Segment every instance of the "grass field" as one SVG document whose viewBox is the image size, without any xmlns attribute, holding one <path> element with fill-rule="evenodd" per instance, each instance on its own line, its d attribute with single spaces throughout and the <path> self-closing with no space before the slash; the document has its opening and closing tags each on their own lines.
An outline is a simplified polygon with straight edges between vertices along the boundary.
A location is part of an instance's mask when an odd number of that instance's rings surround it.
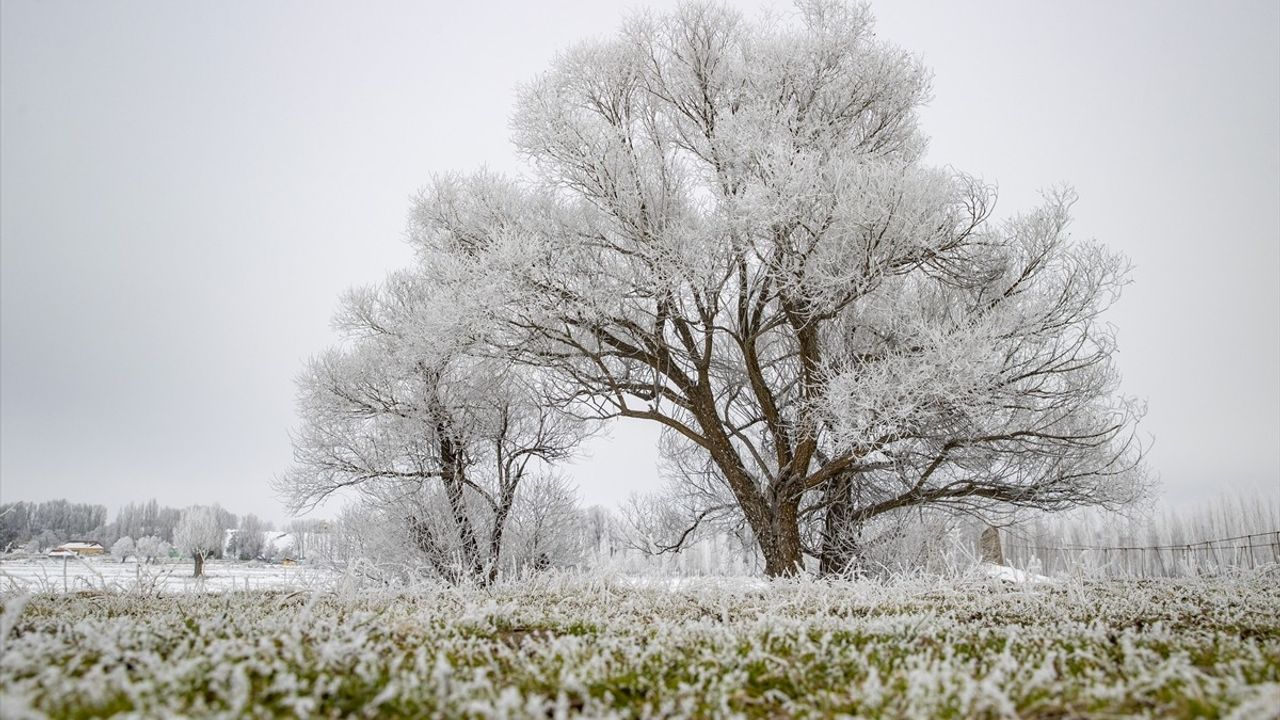
<svg viewBox="0 0 1280 720">
<path fill-rule="evenodd" d="M 1280 576 L 1261 572 L 1227 579 L 1013 585 L 989 582 L 905 580 L 889 584 L 796 582 L 742 584 L 727 580 L 687 582 L 673 587 L 551 575 L 487 590 L 427 586 L 410 593 L 352 592 L 239 592 L 158 596 L 102 592 L 5 596 L 0 695 L 4 717 L 199 716 L 232 717 L 833 717 L 1277 717 L 1280 699 Z"/>
</svg>

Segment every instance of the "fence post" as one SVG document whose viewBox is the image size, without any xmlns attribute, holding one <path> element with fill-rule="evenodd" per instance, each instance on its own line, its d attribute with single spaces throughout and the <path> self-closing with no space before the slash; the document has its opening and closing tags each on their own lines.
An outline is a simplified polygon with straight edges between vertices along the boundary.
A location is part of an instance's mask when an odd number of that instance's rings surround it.
<svg viewBox="0 0 1280 720">
<path fill-rule="evenodd" d="M 1212 541 L 1205 542 L 1205 544 L 1211 554 L 1212 554 L 1214 563 L 1218 572 L 1219 573 L 1223 572 L 1224 568 L 1216 548 L 1216 543 Z"/>
</svg>

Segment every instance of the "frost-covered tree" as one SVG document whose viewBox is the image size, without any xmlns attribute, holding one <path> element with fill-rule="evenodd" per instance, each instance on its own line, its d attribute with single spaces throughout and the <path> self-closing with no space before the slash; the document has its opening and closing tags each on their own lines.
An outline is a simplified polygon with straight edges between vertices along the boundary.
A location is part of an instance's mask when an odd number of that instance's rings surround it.
<svg viewBox="0 0 1280 720">
<path fill-rule="evenodd" d="M 172 534 L 182 511 L 178 509 L 159 506 L 155 498 L 145 503 L 129 503 L 119 509 L 114 525 L 117 533 L 139 539 L 145 536 L 152 535 L 168 540 L 172 538 Z"/>
<path fill-rule="evenodd" d="M 135 555 L 135 544 L 132 538 L 128 536 L 123 536 L 115 541 L 110 549 L 111 555 L 122 563 L 126 561 L 128 557 Z"/>
<path fill-rule="evenodd" d="M 409 534 L 399 515 L 391 508 L 370 501 L 368 496 L 345 505 L 339 514 L 334 528 L 337 549 L 335 554 L 347 567 L 348 572 L 381 582 L 402 582 L 418 576 L 430 574 L 408 540 Z"/>
<path fill-rule="evenodd" d="M 19 547 L 28 542 L 34 534 L 34 530 L 32 521 L 33 507 L 31 503 L 18 502 L 14 503 L 0 504 L 0 551 L 7 551 L 14 547 Z"/>
<path fill-rule="evenodd" d="M 299 382 L 302 425 L 294 437 L 295 467 L 276 483 L 296 511 L 304 510 L 346 488 L 356 488 L 378 503 L 400 509 L 408 540 L 451 576 L 489 582 L 497 576 L 505 529 L 522 480 L 535 469 L 566 456 L 584 435 L 579 423 L 547 400 L 536 376 L 506 360 L 485 353 L 472 319 L 445 297 L 431 276 L 400 272 L 380 287 L 355 291 L 346 298 L 336 323 L 345 335 L 345 344 L 311 361 Z"/>
<path fill-rule="evenodd" d="M 148 563 L 153 563 L 158 559 L 166 557 L 169 553 L 170 547 L 169 543 L 157 536 L 153 535 L 138 538 L 135 544 L 135 553 L 139 560 Z"/>
<path fill-rule="evenodd" d="M 1142 490 L 1141 446 L 1133 437 L 1142 407 L 1118 394 L 1113 332 L 1101 318 L 1127 280 L 1127 261 L 1095 243 L 1070 239 L 1067 230 L 1073 194 L 1055 190 L 1040 208 L 996 222 L 993 188 L 955 170 L 925 164 L 915 111 L 929 96 L 929 73 L 915 58 L 877 37 L 867 8 L 817 0 L 799 3 L 792 22 L 750 22 L 726 7 L 695 2 L 665 16 L 639 16 L 616 38 L 575 46 L 523 90 L 515 117 L 515 140 L 535 175 L 514 181 L 485 174 L 440 179 L 416 203 L 409 232 L 425 273 L 452 290 L 438 294 L 448 311 L 485 319 L 484 338 L 517 362 L 541 368 L 590 418 L 634 418 L 661 424 L 669 447 L 688 449 L 704 461 L 697 475 L 708 501 L 691 519 L 722 506 L 748 523 L 771 576 L 796 573 L 808 553 L 833 573 L 851 562 L 862 525 L 883 514 L 923 505 L 963 512 L 1124 504 Z"/>
<path fill-rule="evenodd" d="M 579 507 L 576 487 L 560 475 L 547 474 L 534 477 L 523 484 L 512 512 L 511 532 L 513 539 L 510 561 L 513 567 L 542 569 L 578 563 L 589 541 L 586 518 Z"/>
<path fill-rule="evenodd" d="M 586 548 L 598 557 L 613 557 L 623 546 L 622 533 L 617 516 L 608 508 L 600 505 L 593 505 L 585 511 L 586 533 Z"/>
<path fill-rule="evenodd" d="M 266 524 L 255 515 L 249 514 L 241 518 L 239 526 L 231 537 L 230 552 L 235 559 L 244 560 L 253 560 L 263 555 L 265 535 L 267 528 Z"/>
<path fill-rule="evenodd" d="M 174 531 L 174 545 L 180 550 L 190 555 L 194 562 L 193 577 L 203 577 L 204 560 L 210 555 L 218 552 L 222 549 L 225 533 L 221 508 L 206 506 L 192 506 L 182 511 L 181 517 Z"/>
<path fill-rule="evenodd" d="M 50 541 L 54 545 L 69 540 L 94 540 L 110 542 L 107 532 L 105 506 L 71 502 L 61 499 L 37 503 L 16 503 L 0 504 L 0 552 L 7 547 L 24 545 L 33 540 L 42 545 Z"/>
</svg>

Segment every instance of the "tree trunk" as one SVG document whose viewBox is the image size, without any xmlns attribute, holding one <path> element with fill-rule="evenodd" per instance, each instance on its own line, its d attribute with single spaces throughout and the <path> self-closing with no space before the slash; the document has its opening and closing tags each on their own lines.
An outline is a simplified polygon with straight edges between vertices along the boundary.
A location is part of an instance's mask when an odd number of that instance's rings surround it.
<svg viewBox="0 0 1280 720">
<path fill-rule="evenodd" d="M 483 564 L 479 547 L 479 540 L 466 507 L 465 489 L 460 479 L 446 482 L 446 490 L 453 519 L 458 530 L 461 543 L 462 567 L 464 575 L 478 580 L 482 574 Z"/>
<path fill-rule="evenodd" d="M 487 561 L 488 567 L 483 580 L 483 584 L 487 586 L 493 584 L 498 579 L 501 550 L 501 544 L 503 532 L 502 528 L 496 524 L 499 520 L 495 515 L 495 526 L 491 532 L 489 552 L 489 556 Z"/>
<path fill-rule="evenodd" d="M 798 503 L 787 501 L 775 505 L 770 512 L 764 532 L 755 530 L 765 563 L 765 575 L 769 577 L 792 577 L 800 574 L 803 570 L 803 557 L 798 524 Z"/>
<path fill-rule="evenodd" d="M 774 539 L 766 543 L 762 537 L 761 548 L 765 561 L 764 573 L 768 577 L 796 577 L 803 571 L 803 560 L 799 540 L 798 532 L 788 534 L 783 528 Z"/>
<path fill-rule="evenodd" d="M 767 495 L 761 491 L 734 448 L 719 419 L 709 387 L 699 386 L 700 395 L 694 403 L 694 413 L 702 430 L 712 441 L 707 449 L 712 459 L 725 478 L 755 535 L 765 563 L 765 575 L 769 577 L 789 577 L 799 575 L 803 570 L 803 559 L 798 520 L 799 496 L 783 478 L 773 478 Z"/>
<path fill-rule="evenodd" d="M 194 563 L 194 568 L 193 577 L 203 577 L 204 554 L 198 551 L 193 553 Z"/>
<path fill-rule="evenodd" d="M 483 561 L 480 554 L 479 541 L 466 506 L 465 487 L 465 460 L 464 451 L 454 440 L 450 433 L 450 425 L 440 420 L 437 424 L 440 456 L 446 493 L 452 516 L 458 531 L 461 545 L 463 575 L 477 580 L 481 579 L 483 572 Z"/>
<path fill-rule="evenodd" d="M 767 577 L 793 577 L 803 572 L 803 553 L 800 538 L 798 518 L 799 500 L 774 497 L 767 500 L 749 484 L 750 480 L 731 485 L 737 500 L 754 535 L 765 564 L 764 572 Z M 745 491 L 740 491 L 738 486 L 747 486 Z M 723 463 L 719 463 L 722 470 L 727 466 Z"/>
<path fill-rule="evenodd" d="M 840 474 L 831 480 L 826 486 L 823 499 L 826 509 L 820 553 L 819 572 L 822 576 L 838 575 L 848 572 L 855 562 L 856 556 L 856 544 L 853 540 L 852 517 L 852 480 L 847 474 Z"/>
<path fill-rule="evenodd" d="M 488 569 L 485 580 L 486 585 L 494 583 L 497 579 L 499 570 L 502 540 L 504 535 L 506 523 L 513 503 L 514 493 L 513 488 L 511 492 L 504 491 L 494 514 L 493 526 L 491 531 L 488 564 Z"/>
</svg>

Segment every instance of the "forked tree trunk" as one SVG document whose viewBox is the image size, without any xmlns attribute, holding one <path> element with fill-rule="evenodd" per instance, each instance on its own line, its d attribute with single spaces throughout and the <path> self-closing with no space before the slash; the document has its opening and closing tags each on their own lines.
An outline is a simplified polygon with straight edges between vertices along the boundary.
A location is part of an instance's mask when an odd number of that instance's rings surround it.
<svg viewBox="0 0 1280 720">
<path fill-rule="evenodd" d="M 765 562 L 765 575 L 769 577 L 789 577 L 799 575 L 803 570 L 803 553 L 799 530 L 799 493 L 791 494 L 779 478 L 773 478 L 772 490 L 767 493 L 761 491 L 738 455 L 717 414 L 715 401 L 708 387 L 700 385 L 693 411 L 701 428 L 712 441 L 707 450 L 725 478 L 756 537 L 758 545 Z"/>
<path fill-rule="evenodd" d="M 764 574 L 769 577 L 793 577 L 803 572 L 803 552 L 799 529 L 799 499 L 775 498 L 768 500 L 752 488 L 741 491 L 734 486 L 735 496 L 755 537 L 757 545 L 765 562 Z M 748 488 L 747 483 L 738 483 Z"/>
<path fill-rule="evenodd" d="M 497 581 L 501 556 L 501 547 L 506 525 L 514 499 L 514 488 L 503 492 L 499 500 L 498 506 L 495 510 L 489 545 L 488 569 L 484 579 L 484 584 L 489 585 Z"/>
<path fill-rule="evenodd" d="M 460 480 L 447 481 L 446 491 L 454 522 L 458 530 L 461 543 L 461 561 L 463 574 L 468 577 L 479 580 L 482 574 L 483 562 L 480 551 L 479 541 L 466 506 L 465 490 Z"/>
<path fill-rule="evenodd" d="M 478 581 L 482 580 L 484 560 L 481 556 L 479 540 L 466 505 L 466 487 L 465 452 L 452 437 L 449 422 L 441 420 L 436 423 L 443 480 L 451 514 L 458 532 L 461 545 L 461 575 Z"/>
</svg>

